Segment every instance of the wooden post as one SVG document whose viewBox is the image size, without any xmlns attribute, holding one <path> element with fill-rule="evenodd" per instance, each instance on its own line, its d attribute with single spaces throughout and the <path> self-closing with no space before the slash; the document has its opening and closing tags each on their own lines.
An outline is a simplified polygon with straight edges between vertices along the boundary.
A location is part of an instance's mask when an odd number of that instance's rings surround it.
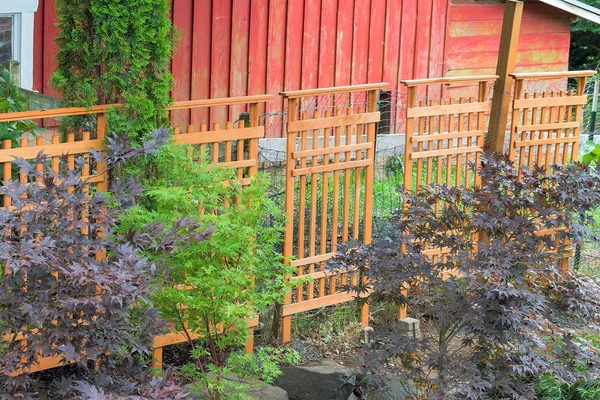
<svg viewBox="0 0 600 400">
<path fill-rule="evenodd" d="M 485 144 L 486 151 L 501 152 L 504 150 L 504 142 L 507 124 L 510 100 L 512 80 L 509 75 L 514 69 L 516 60 L 518 39 L 519 35 L 523 8 L 523 2 L 511 0 L 507 0 L 505 4 L 505 10 L 501 34 L 501 38 L 496 73 L 499 77 L 495 84 L 491 108 L 488 132 Z"/>
</svg>

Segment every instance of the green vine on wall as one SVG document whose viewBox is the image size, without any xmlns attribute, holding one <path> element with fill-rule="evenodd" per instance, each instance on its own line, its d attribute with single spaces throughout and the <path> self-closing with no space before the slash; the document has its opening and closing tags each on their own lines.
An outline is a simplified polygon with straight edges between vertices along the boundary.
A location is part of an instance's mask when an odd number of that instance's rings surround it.
<svg viewBox="0 0 600 400">
<path fill-rule="evenodd" d="M 108 127 L 109 131 L 140 139 L 148 135 L 157 127 L 168 124 L 166 109 L 171 102 L 170 95 L 172 77 L 169 69 L 171 60 L 175 33 L 169 15 L 169 6 L 167 0 L 56 0 L 57 25 L 59 32 L 56 40 L 58 47 L 57 66 L 50 83 L 59 91 L 68 105 L 87 107 L 100 104 L 123 104 L 123 108 L 114 108 L 109 111 Z M 72 127 L 85 129 L 81 119 L 70 123 Z"/>
</svg>

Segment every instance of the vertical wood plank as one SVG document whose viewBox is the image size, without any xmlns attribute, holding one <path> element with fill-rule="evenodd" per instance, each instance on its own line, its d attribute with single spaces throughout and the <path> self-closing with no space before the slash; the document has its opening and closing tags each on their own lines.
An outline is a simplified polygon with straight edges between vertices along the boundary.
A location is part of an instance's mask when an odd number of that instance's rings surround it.
<svg viewBox="0 0 600 400">
<path fill-rule="evenodd" d="M 232 13 L 232 29 L 230 85 L 230 96 L 235 97 L 247 95 L 248 91 L 247 83 L 248 79 L 248 70 L 250 15 L 250 0 L 233 0 Z M 231 118 L 235 121 L 239 119 L 239 114 L 246 110 L 246 105 L 235 105 L 231 107 Z"/>
<path fill-rule="evenodd" d="M 213 1 L 212 28 L 211 65 L 211 91 L 210 89 L 211 98 L 227 97 L 229 93 L 230 61 L 231 49 L 231 1 Z M 210 110 L 211 123 L 216 122 L 225 123 L 229 116 L 229 107 L 215 107 Z"/>
<path fill-rule="evenodd" d="M 514 71 L 516 60 L 517 47 L 521 23 L 523 8 L 523 3 L 519 1 L 507 0 L 505 4 L 505 10 L 502 28 L 501 39 L 496 74 L 500 77 L 495 83 L 490 114 L 489 129 L 485 144 L 486 150 L 497 152 L 502 152 L 504 148 L 504 140 L 508 117 L 508 113 L 512 80 L 509 78 L 508 74 Z"/>
<path fill-rule="evenodd" d="M 351 65 L 351 84 L 362 84 L 367 82 L 367 65 L 369 62 L 369 32 L 371 5 L 371 0 L 365 0 L 356 4 L 354 8 L 354 24 L 352 50 Z M 356 97 L 360 97 L 359 93 Z"/>
<path fill-rule="evenodd" d="M 191 100 L 210 98 L 211 49 L 212 5 L 212 0 L 194 0 L 193 29 L 192 61 L 191 82 Z M 190 122 L 195 125 L 206 124 L 210 123 L 208 116 L 209 111 L 206 107 L 191 109 L 191 118 Z"/>
<path fill-rule="evenodd" d="M 267 41 L 269 14 L 269 0 L 252 0 L 251 4 L 249 49 L 248 74 L 248 94 L 251 95 L 266 93 Z M 264 107 L 259 108 L 264 111 Z"/>
<path fill-rule="evenodd" d="M 431 19 L 430 53 L 429 56 L 429 68 L 428 77 L 435 78 L 443 77 L 444 73 L 443 68 L 445 52 L 446 27 L 447 21 L 448 0 L 433 0 Z M 439 85 L 433 85 L 428 88 L 427 96 L 435 98 L 441 98 L 442 94 L 442 87 Z"/>
<path fill-rule="evenodd" d="M 44 89 L 44 42 L 45 36 L 44 29 L 45 1 L 43 0 L 38 2 L 38 8 L 34 15 L 34 39 L 33 74 L 33 89 L 43 93 Z"/>
<path fill-rule="evenodd" d="M 417 0 L 417 22 L 415 44 L 414 75 L 416 79 L 427 78 L 429 74 L 430 52 L 431 26 L 432 0 Z M 417 88 L 417 94 L 421 96 L 427 96 L 427 87 L 424 85 Z"/>
<path fill-rule="evenodd" d="M 284 80 L 285 56 L 286 30 L 286 7 L 287 1 L 283 0 L 270 0 L 269 5 L 267 51 L 267 62 L 266 93 L 274 95 L 273 99 L 268 102 L 266 106 L 266 113 L 273 113 L 283 110 L 283 99 L 278 94 L 282 89 Z M 278 120 L 279 116 L 271 116 L 265 124 L 275 126 L 269 133 L 270 136 L 281 137 L 282 133 L 282 127 Z"/>
<path fill-rule="evenodd" d="M 367 82 L 373 83 L 376 82 L 381 82 L 383 78 L 383 65 L 384 45 L 386 25 L 386 0 L 371 0 L 370 28 L 368 50 Z"/>
<path fill-rule="evenodd" d="M 334 82 L 336 58 L 336 44 L 337 12 L 337 0 L 322 0 L 321 11 L 320 36 L 319 49 L 317 87 L 330 87 L 334 86 Z"/>
<path fill-rule="evenodd" d="M 319 61 L 320 50 L 319 45 L 321 30 L 320 32 L 321 20 L 321 0 L 305 0 L 302 52 L 301 60 L 302 72 L 300 89 L 309 89 L 316 88 L 318 83 Z M 330 47 L 327 51 L 334 51 L 334 47 Z"/>
<path fill-rule="evenodd" d="M 173 53 L 172 67 L 173 81 L 173 97 L 175 101 L 191 100 L 191 82 L 190 77 L 192 73 L 192 58 L 193 18 L 193 0 L 180 0 L 173 3 L 172 13 L 173 23 L 180 35 L 180 39 L 176 44 Z M 190 110 L 178 110 L 172 112 L 172 124 L 184 126 L 190 123 Z"/>
<path fill-rule="evenodd" d="M 303 50 L 304 0 L 288 0 L 287 5 L 287 25 L 285 53 L 285 57 L 280 61 L 283 65 L 284 71 L 284 90 L 296 90 L 300 89 L 302 72 L 303 58 Z"/>
<path fill-rule="evenodd" d="M 334 82 L 335 86 L 344 86 L 350 84 L 351 65 L 353 49 L 353 20 L 354 0 L 339 0 L 338 5 L 336 43 L 335 76 Z"/>
<path fill-rule="evenodd" d="M 296 145 L 295 140 L 296 134 L 287 134 L 286 150 L 286 190 L 285 211 L 287 215 L 286 224 L 286 228 L 284 234 L 284 242 L 283 255 L 289 263 L 293 254 L 294 228 L 294 215 L 295 199 L 294 186 L 295 180 L 292 174 L 295 166 L 295 161 L 293 154 Z M 282 342 L 288 342 L 291 340 L 291 316 L 284 316 L 282 319 Z M 298 109 L 297 99 L 288 99 L 288 122 L 292 122 L 297 120 L 297 107 Z M 290 304 L 292 299 L 290 292 L 285 297 L 284 304 Z"/>
</svg>

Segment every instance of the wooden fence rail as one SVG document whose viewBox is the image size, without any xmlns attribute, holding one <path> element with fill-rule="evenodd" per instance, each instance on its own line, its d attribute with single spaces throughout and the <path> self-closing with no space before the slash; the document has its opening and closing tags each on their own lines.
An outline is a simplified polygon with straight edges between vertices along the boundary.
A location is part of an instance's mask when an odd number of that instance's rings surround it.
<svg viewBox="0 0 600 400">
<path fill-rule="evenodd" d="M 264 136 L 264 127 L 259 126 L 259 106 L 271 99 L 269 95 L 180 102 L 174 103 L 170 108 L 174 110 L 203 108 L 211 110 L 218 107 L 228 107 L 232 105 L 244 105 L 248 107 L 249 115 L 249 126 L 245 126 L 244 121 L 238 121 L 236 127 L 234 121 L 228 120 L 223 123 L 214 123 L 209 127 L 204 124 L 199 126 L 173 127 L 173 138 L 177 143 L 194 145 L 207 153 L 213 163 L 234 168 L 240 184 L 247 184 L 258 170 L 258 139 Z M 34 145 L 29 145 L 27 139 L 22 138 L 19 148 L 12 148 L 11 141 L 4 141 L 0 154 L 0 163 L 4 181 L 16 177 L 12 162 L 16 156 L 32 161 L 40 151 L 51 157 L 51 168 L 57 172 L 62 168 L 75 169 L 74 160 L 78 156 L 88 157 L 90 150 L 103 151 L 102 143 L 106 135 L 107 113 L 111 106 L 96 106 L 89 108 L 64 108 L 60 109 L 0 114 L 0 122 L 88 115 L 96 115 L 94 129 L 95 139 L 90 138 L 90 132 L 83 132 L 78 140 L 73 132 L 63 136 L 63 142 L 60 135 L 56 133 L 47 138 L 37 137 Z M 159 368 L 162 364 L 163 347 L 188 341 L 187 335 L 181 332 L 172 332 L 153 338 L 153 366 Z M 89 182 L 95 184 L 98 190 L 107 191 L 107 177 L 104 164 L 94 166 L 89 166 L 82 174 L 91 177 Z M 65 360 L 58 354 L 39 359 L 37 364 L 23 372 L 34 372 L 56 367 L 63 364 Z M 244 328 L 249 330 L 246 348 L 247 352 L 252 352 L 254 327 L 258 326 L 258 316 L 249 320 Z M 10 206 L 11 199 L 6 196 L 3 200 L 4 206 Z M 23 179 L 23 174 L 16 173 L 19 179 Z"/>
</svg>

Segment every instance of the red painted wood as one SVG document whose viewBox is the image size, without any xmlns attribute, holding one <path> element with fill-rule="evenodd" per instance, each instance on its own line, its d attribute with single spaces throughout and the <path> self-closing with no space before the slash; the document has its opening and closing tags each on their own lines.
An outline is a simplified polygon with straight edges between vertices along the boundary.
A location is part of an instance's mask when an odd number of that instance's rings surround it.
<svg viewBox="0 0 600 400">
<path fill-rule="evenodd" d="M 193 25 L 191 87 L 191 99 L 205 99 L 210 97 L 211 46 L 212 6 L 212 0 L 196 0 L 194 4 Z M 204 123 L 209 123 L 208 112 L 205 108 L 191 110 L 191 123 L 197 126 Z"/>
<path fill-rule="evenodd" d="M 33 77 L 33 90 L 43 92 L 44 80 L 44 72 L 43 68 L 44 54 L 44 16 L 45 2 L 40 0 L 37 11 L 34 15 L 34 44 Z"/>
<path fill-rule="evenodd" d="M 334 85 L 339 86 L 350 85 L 351 64 L 353 45 L 352 46 L 353 36 L 354 0 L 338 0 L 338 13 L 336 37 L 336 47 L 335 74 Z"/>
<path fill-rule="evenodd" d="M 249 68 L 248 84 L 248 95 L 264 94 L 266 91 L 267 40 L 269 0 L 252 0 L 251 5 L 251 15 L 248 70 Z M 260 110 L 264 112 L 262 105 Z"/>
<path fill-rule="evenodd" d="M 287 25 L 285 55 L 283 59 L 276 61 L 283 64 L 284 72 L 284 90 L 298 90 L 301 84 L 303 57 L 303 36 L 304 14 L 304 0 L 288 0 L 287 5 Z"/>
<path fill-rule="evenodd" d="M 499 35 L 501 30 L 501 21 L 495 20 L 484 20 L 480 21 L 456 21 L 448 27 L 450 37 L 477 36 Z M 523 20 L 521 24 L 521 35 L 526 34 L 540 34 L 549 33 L 570 32 L 570 22 L 568 18 L 550 18 L 552 19 L 532 20 Z"/>
<path fill-rule="evenodd" d="M 416 34 L 417 8 L 417 0 L 402 0 L 402 23 L 400 43 L 399 78 L 400 80 L 407 79 L 412 79 L 415 77 L 414 72 L 415 39 Z"/>
<path fill-rule="evenodd" d="M 320 38 L 319 49 L 318 66 L 317 87 L 334 87 L 336 52 L 336 39 L 337 17 L 337 0 L 322 0 L 321 11 Z"/>
<path fill-rule="evenodd" d="M 44 42 L 43 46 L 44 50 L 43 63 L 43 93 L 50 96 L 59 97 L 59 94 L 50 86 L 49 81 L 57 65 L 56 60 L 54 57 L 57 52 L 57 46 L 55 42 L 55 39 L 58 33 L 58 29 L 56 26 L 56 15 L 53 0 L 45 0 L 44 15 Z"/>
<path fill-rule="evenodd" d="M 193 12 L 193 0 L 178 0 L 173 3 L 172 15 L 174 24 L 177 28 L 180 36 L 173 53 L 172 69 L 173 79 L 173 97 L 175 101 L 187 100 L 191 100 L 191 88 L 192 56 Z M 171 116 L 174 126 L 186 127 L 190 122 L 190 110 L 181 110 L 173 112 Z"/>
<path fill-rule="evenodd" d="M 522 35 L 519 37 L 518 50 L 524 50 L 563 49 L 569 47 L 570 41 L 570 33 L 546 33 L 548 34 Z M 460 53 L 468 49 L 469 52 L 481 52 L 499 48 L 500 38 L 499 34 L 492 36 L 460 37 L 448 38 L 446 52 L 447 54 Z"/>
<path fill-rule="evenodd" d="M 448 5 L 448 0 L 174 0 L 176 4 L 172 15 L 182 38 L 172 66 L 176 81 L 174 90 L 176 99 L 193 99 L 267 93 L 277 96 L 262 111 L 279 114 L 283 109 L 283 101 L 278 95 L 280 90 L 341 85 L 371 81 L 389 81 L 391 90 L 403 89 L 396 83 L 401 79 L 494 72 L 503 12 L 503 5 L 489 4 Z M 525 9 L 520 40 L 517 70 L 530 71 L 566 69 L 570 36 L 570 23 L 564 12 L 540 3 L 527 3 Z M 34 86 L 42 92 L 53 94 L 47 83 L 53 69 L 55 51 L 54 0 L 41 0 L 39 10 L 35 17 Z M 267 122 L 269 135 L 281 135 L 283 119 L 278 115 Z M 194 125 L 208 120 L 206 112 L 198 110 L 191 113 Z M 229 111 L 223 109 L 217 113 L 222 121 Z M 231 112 L 237 114 L 244 109 L 236 106 Z M 433 89 L 428 95 L 436 95 L 438 89 Z M 463 89 L 452 88 L 453 93 Z"/>
<path fill-rule="evenodd" d="M 522 66 L 559 63 L 568 60 L 569 53 L 569 49 L 563 49 L 526 50 L 517 52 L 517 65 Z M 482 68 L 495 67 L 497 62 L 497 52 L 492 51 L 490 52 L 480 52 L 470 53 L 468 52 L 452 54 L 448 59 L 446 65 L 447 69 L 459 69 L 468 66 Z"/>
<path fill-rule="evenodd" d="M 399 79 L 399 65 L 400 43 L 402 7 L 401 0 L 388 0 L 386 4 L 386 15 L 383 58 L 382 73 L 382 81 L 390 83 L 389 90 L 394 91 L 397 89 L 397 83 Z M 391 114 L 387 117 L 391 120 L 390 125 L 395 126 L 399 126 L 399 122 L 400 114 L 395 107 L 391 107 Z M 395 96 L 393 96 L 391 101 L 395 101 Z M 381 116 L 384 118 L 387 116 Z"/>
<path fill-rule="evenodd" d="M 503 20 L 504 4 L 458 4 L 452 6 L 452 11 L 450 14 L 450 21 L 456 21 L 492 20 Z M 559 9 L 545 4 L 539 3 L 537 4 L 526 4 L 523 11 L 523 20 L 536 19 L 542 19 L 560 17 L 565 17 L 569 14 Z"/>
<path fill-rule="evenodd" d="M 211 98 L 216 98 L 227 97 L 229 93 L 230 60 L 231 50 L 231 2 L 218 0 L 213 2 L 212 25 L 211 67 L 211 83 L 210 92 Z M 229 116 L 229 111 L 228 107 L 220 107 L 211 109 L 210 119 L 212 123 L 217 122 L 223 125 Z"/>
<path fill-rule="evenodd" d="M 386 18 L 385 14 L 386 10 L 386 0 L 371 0 L 370 30 L 368 46 L 369 48 L 368 64 L 367 69 L 367 81 L 372 83 L 381 82 L 383 78 L 383 58 L 386 23 Z"/>
<path fill-rule="evenodd" d="M 398 79 L 400 44 L 401 22 L 402 11 L 401 2 L 396 0 L 388 0 L 386 6 L 386 20 L 385 25 L 384 48 L 382 72 L 382 80 L 390 83 L 391 87 L 396 87 Z"/>
<path fill-rule="evenodd" d="M 354 27 L 351 66 L 351 84 L 362 84 L 367 82 L 367 67 L 369 60 L 369 36 L 370 14 L 373 11 L 371 7 L 371 0 L 364 0 L 364 2 L 357 2 L 354 8 Z"/>
<path fill-rule="evenodd" d="M 303 36 L 302 65 L 301 89 L 307 89 L 316 88 L 318 84 L 319 60 L 319 50 L 320 33 L 319 28 L 321 25 L 321 0 L 305 0 Z M 331 51 L 335 47 L 330 47 L 327 51 Z"/>
<path fill-rule="evenodd" d="M 285 65 L 293 61 L 298 63 L 298 60 L 285 60 L 286 12 L 286 0 L 270 0 L 269 5 L 267 52 L 266 93 L 274 95 L 273 99 L 267 103 L 266 108 L 267 115 L 279 112 L 283 109 L 283 101 L 279 94 L 283 87 Z M 267 136 L 281 137 L 283 121 L 281 116 L 269 115 L 266 121 L 267 126 L 276 127 L 272 129 L 267 129 Z"/>
<path fill-rule="evenodd" d="M 430 52 L 429 57 L 429 67 L 428 76 L 431 78 L 442 77 L 444 72 L 443 70 L 444 64 L 446 31 L 448 0 L 433 0 L 431 22 Z M 443 90 L 442 86 L 429 86 L 427 96 L 435 99 L 440 98 Z"/>
<path fill-rule="evenodd" d="M 431 30 L 432 0 L 417 0 L 417 32 L 415 40 L 415 48 L 414 75 L 415 79 L 425 78 L 429 77 L 430 48 Z M 427 87 L 422 86 L 417 89 L 417 94 L 423 96 L 427 95 Z"/>
<path fill-rule="evenodd" d="M 249 29 L 250 25 L 250 0 L 233 0 L 232 17 L 232 37 L 230 87 L 230 96 L 234 97 L 239 96 L 245 96 L 248 92 L 247 82 L 248 80 Z M 237 120 L 240 113 L 246 110 L 246 105 L 238 105 L 231 108 L 233 121 Z"/>
</svg>

